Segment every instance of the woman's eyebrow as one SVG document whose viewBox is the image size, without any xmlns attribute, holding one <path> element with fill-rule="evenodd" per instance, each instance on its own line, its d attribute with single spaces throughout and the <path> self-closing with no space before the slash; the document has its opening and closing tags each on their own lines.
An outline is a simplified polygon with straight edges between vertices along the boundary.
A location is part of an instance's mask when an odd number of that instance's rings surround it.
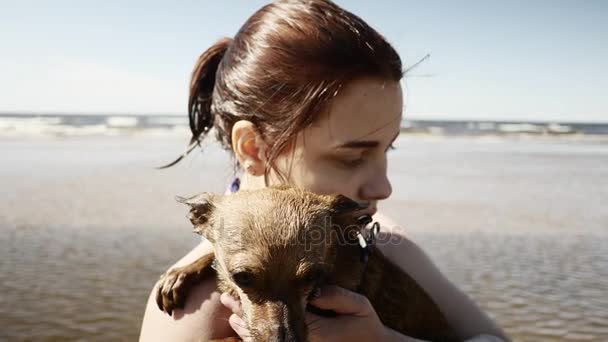
<svg viewBox="0 0 608 342">
<path fill-rule="evenodd" d="M 372 148 L 377 147 L 380 143 L 379 141 L 375 140 L 355 140 L 341 144 L 334 148 L 337 148 L 335 149 L 350 148 Z M 391 139 L 391 143 L 394 142 L 399 135 L 400 131 L 398 131 L 396 135 Z"/>
</svg>

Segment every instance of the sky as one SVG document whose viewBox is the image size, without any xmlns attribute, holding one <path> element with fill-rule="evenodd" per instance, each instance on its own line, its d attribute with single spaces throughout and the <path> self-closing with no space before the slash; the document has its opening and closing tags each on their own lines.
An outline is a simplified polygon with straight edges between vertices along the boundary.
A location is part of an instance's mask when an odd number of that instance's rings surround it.
<svg viewBox="0 0 608 342">
<path fill-rule="evenodd" d="M 387 38 L 400 54 L 405 66 L 412 65 L 427 54 L 431 57 L 413 70 L 403 81 L 406 105 L 404 116 L 413 119 L 451 119 L 608 122 L 608 0 L 460 1 L 338 0 L 338 4 L 361 17 Z M 189 75 L 198 56 L 221 36 L 233 37 L 247 18 L 268 1 L 249 0 L 199 1 L 142 1 L 92 0 L 14 1 L 0 0 L 0 112 L 25 113 L 122 114 L 186 114 Z"/>
</svg>

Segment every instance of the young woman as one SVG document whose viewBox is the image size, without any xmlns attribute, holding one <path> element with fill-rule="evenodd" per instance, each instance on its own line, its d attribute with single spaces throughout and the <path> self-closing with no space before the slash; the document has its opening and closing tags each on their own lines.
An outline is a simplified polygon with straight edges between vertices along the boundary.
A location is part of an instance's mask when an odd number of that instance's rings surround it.
<svg viewBox="0 0 608 342">
<path fill-rule="evenodd" d="M 358 17 L 327 0 L 292 0 L 275 2 L 262 8 L 246 21 L 234 38 L 220 40 L 201 55 L 193 72 L 189 105 L 190 126 L 193 135 L 186 155 L 213 129 L 220 144 L 230 152 L 243 175 L 235 180 L 229 190 L 254 189 L 284 182 L 319 193 L 338 193 L 371 204 L 366 211 L 393 235 L 390 244 L 379 245 L 382 251 L 422 285 L 436 302 L 462 339 L 494 341 L 507 338 L 498 326 L 465 295 L 444 277 L 424 252 L 401 232 L 398 226 L 377 211 L 379 201 L 390 197 L 391 186 L 387 176 L 387 153 L 398 136 L 404 107 L 400 82 L 404 73 L 399 55 L 383 37 Z M 207 280 L 191 292 L 184 309 L 169 316 L 158 309 L 151 293 L 139 336 L 142 341 L 194 341 L 235 336 L 248 336 L 240 318 L 238 300 L 216 292 L 215 280 Z M 340 313 L 336 318 L 309 317 L 319 328 L 311 331 L 311 341 L 409 341 L 413 340 L 383 326 L 369 302 L 362 296 L 339 287 L 325 287 L 313 305 Z M 208 242 L 203 242 L 174 265 L 186 264 L 213 250 Z"/>
</svg>

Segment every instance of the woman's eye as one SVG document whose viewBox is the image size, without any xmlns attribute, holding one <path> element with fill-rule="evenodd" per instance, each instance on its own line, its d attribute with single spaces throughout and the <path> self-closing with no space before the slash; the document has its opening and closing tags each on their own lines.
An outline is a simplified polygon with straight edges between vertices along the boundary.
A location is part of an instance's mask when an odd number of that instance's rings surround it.
<svg viewBox="0 0 608 342">
<path fill-rule="evenodd" d="M 387 152 L 390 150 L 394 150 L 397 148 L 392 144 L 388 145 L 390 146 L 384 151 Z"/>
</svg>

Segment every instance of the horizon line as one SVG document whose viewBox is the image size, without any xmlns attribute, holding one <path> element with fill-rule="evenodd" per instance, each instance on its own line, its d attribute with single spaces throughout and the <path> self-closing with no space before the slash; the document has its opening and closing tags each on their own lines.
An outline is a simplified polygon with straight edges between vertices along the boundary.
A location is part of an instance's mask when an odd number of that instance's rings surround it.
<svg viewBox="0 0 608 342">
<path fill-rule="evenodd" d="M 580 119 L 582 120 L 572 119 L 546 118 L 536 118 L 524 119 L 519 116 L 512 118 L 499 117 L 495 118 L 471 117 L 461 116 L 463 117 L 455 117 L 427 114 L 417 114 L 405 115 L 402 121 L 415 121 L 420 122 L 424 121 L 451 122 L 484 122 L 507 123 L 562 123 L 566 124 L 570 123 L 575 124 L 608 124 L 608 117 L 604 120 Z M 13 116 L 109 116 L 132 117 L 181 117 L 188 118 L 187 113 L 174 113 L 152 112 L 145 113 L 111 112 L 106 113 L 100 112 L 70 112 L 48 111 L 43 112 L 37 111 L 25 112 L 27 111 L 0 111 L 0 116 L 4 117 Z"/>
</svg>

